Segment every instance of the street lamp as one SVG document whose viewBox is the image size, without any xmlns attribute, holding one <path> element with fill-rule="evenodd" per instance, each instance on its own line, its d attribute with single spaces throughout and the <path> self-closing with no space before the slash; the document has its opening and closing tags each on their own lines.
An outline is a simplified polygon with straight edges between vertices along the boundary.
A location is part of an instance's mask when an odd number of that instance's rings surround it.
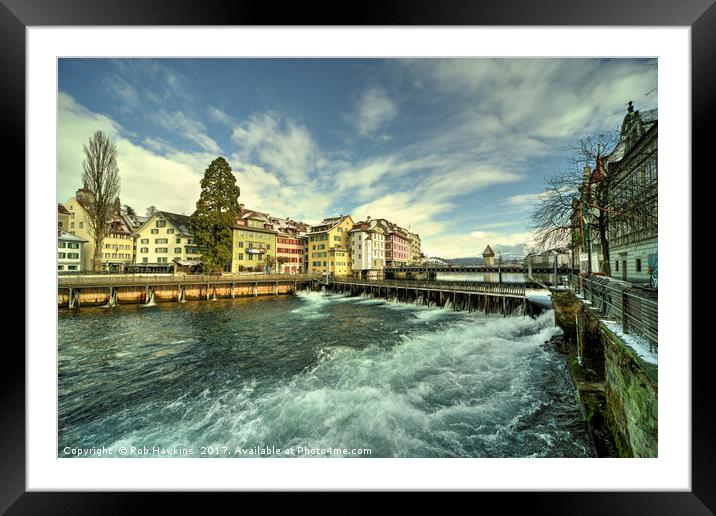
<svg viewBox="0 0 716 516">
<path fill-rule="evenodd" d="M 498 273 L 499 283 L 502 283 L 502 273 L 501 269 L 502 261 L 502 257 L 501 252 L 498 252 Z"/>
</svg>

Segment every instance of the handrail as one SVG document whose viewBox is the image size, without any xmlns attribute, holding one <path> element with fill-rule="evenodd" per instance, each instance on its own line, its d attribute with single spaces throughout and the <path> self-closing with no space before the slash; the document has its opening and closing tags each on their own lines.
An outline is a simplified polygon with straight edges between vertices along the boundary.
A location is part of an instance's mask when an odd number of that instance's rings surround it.
<svg viewBox="0 0 716 516">
<path fill-rule="evenodd" d="M 458 290 L 482 293 L 512 294 L 524 296 L 526 291 L 526 285 L 522 283 L 507 284 L 503 283 L 477 282 L 424 281 L 400 280 L 361 280 L 353 278 L 330 278 L 326 283 L 339 283 L 382 287 L 438 289 L 443 290 Z"/>
<path fill-rule="evenodd" d="M 275 274 L 271 275 L 263 274 L 250 275 L 234 274 L 210 275 L 186 275 L 178 274 L 157 275 L 91 276 L 86 277 L 76 276 L 66 277 L 62 276 L 58 277 L 58 287 L 104 286 L 168 284 L 225 283 L 233 282 L 242 283 L 280 281 L 306 281 L 318 279 L 318 276 L 309 274 Z"/>
<path fill-rule="evenodd" d="M 658 347 L 658 300 L 647 296 L 632 285 L 604 276 L 596 276 L 596 278 L 604 278 L 600 281 L 589 277 L 580 277 L 570 274 L 568 288 L 579 294 L 583 294 L 585 300 L 587 300 L 606 317 L 613 318 L 620 322 L 624 333 L 635 331 L 645 336 Z"/>
</svg>

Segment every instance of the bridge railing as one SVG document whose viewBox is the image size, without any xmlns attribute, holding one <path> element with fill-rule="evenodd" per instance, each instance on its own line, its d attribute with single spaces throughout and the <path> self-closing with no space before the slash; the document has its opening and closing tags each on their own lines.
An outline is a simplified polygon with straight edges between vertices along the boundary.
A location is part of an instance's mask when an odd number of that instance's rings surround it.
<svg viewBox="0 0 716 516">
<path fill-rule="evenodd" d="M 499 283 L 483 282 L 449 281 L 424 281 L 402 280 L 363 280 L 352 278 L 330 278 L 327 283 L 339 283 L 386 287 L 398 287 L 424 289 L 431 289 L 482 293 L 508 295 L 524 297 L 526 290 L 526 285 L 522 283 Z"/>
<path fill-rule="evenodd" d="M 606 318 L 614 319 L 621 323 L 624 333 L 636 332 L 648 338 L 654 345 L 658 346 L 658 292 L 654 289 L 646 288 L 609 277 L 593 275 L 589 277 L 570 275 L 567 286 L 586 300 Z"/>
<path fill-rule="evenodd" d="M 239 283 L 270 282 L 275 281 L 307 281 L 318 279 L 317 275 L 303 274 L 258 274 L 254 275 L 244 274 L 198 275 L 184 274 L 140 275 L 130 274 L 132 275 L 82 276 L 58 276 L 58 287 L 118 286 L 129 285 L 143 285 L 186 284 L 228 283 L 232 282 Z"/>
</svg>

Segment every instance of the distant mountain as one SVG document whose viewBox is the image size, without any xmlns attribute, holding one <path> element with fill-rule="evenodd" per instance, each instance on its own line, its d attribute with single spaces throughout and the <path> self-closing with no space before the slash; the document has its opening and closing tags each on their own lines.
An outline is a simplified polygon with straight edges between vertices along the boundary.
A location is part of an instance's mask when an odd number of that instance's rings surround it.
<svg viewBox="0 0 716 516">
<path fill-rule="evenodd" d="M 470 257 L 460 258 L 446 259 L 444 260 L 453 265 L 466 265 L 464 266 L 473 265 L 483 265 L 484 261 L 483 257 Z"/>
</svg>

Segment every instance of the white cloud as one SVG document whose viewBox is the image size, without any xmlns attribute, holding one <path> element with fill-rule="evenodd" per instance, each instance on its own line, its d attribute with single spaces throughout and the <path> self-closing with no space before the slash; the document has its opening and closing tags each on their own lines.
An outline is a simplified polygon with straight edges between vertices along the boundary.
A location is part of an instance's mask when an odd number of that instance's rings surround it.
<svg viewBox="0 0 716 516">
<path fill-rule="evenodd" d="M 233 118 L 229 115 L 220 109 L 210 105 L 207 109 L 207 113 L 210 119 L 215 122 L 220 123 L 228 127 L 233 128 L 235 122 Z"/>
<path fill-rule="evenodd" d="M 217 154 L 221 152 L 220 148 L 217 142 L 206 133 L 206 127 L 202 122 L 192 119 L 180 111 L 169 113 L 163 110 L 161 110 L 155 114 L 153 118 L 156 123 L 168 131 L 173 132 L 194 143 L 200 147 L 203 151 L 211 152 Z"/>
<path fill-rule="evenodd" d="M 359 133 L 362 137 L 375 136 L 376 132 L 383 129 L 395 118 L 398 113 L 397 106 L 389 97 L 384 88 L 375 86 L 364 91 L 359 98 L 357 103 L 356 122 Z M 383 134 L 377 136 L 384 141 L 390 139 L 389 135 Z"/>
<path fill-rule="evenodd" d="M 307 128 L 298 124 L 292 120 L 284 118 L 273 112 L 268 112 L 251 117 L 233 129 L 232 138 L 238 147 L 238 154 L 242 160 L 247 162 L 255 160 L 266 166 L 268 170 L 281 176 L 287 181 L 294 184 L 304 182 L 315 168 L 313 164 L 315 157 L 316 149 L 310 133 Z"/>
<path fill-rule="evenodd" d="M 58 180 L 58 194 L 60 202 L 64 202 L 74 195 L 76 190 L 82 186 L 81 180 L 83 153 L 83 145 L 96 130 L 103 130 L 117 145 L 119 173 L 121 182 L 120 197 L 123 203 L 131 204 L 140 215 L 150 204 L 164 210 L 188 214 L 193 211 L 195 202 L 198 198 L 200 189 L 199 183 L 204 170 L 160 155 L 142 146 L 133 143 L 123 136 L 122 129 L 119 125 L 107 116 L 91 112 L 76 102 L 70 95 L 60 92 L 58 106 L 58 157 L 59 161 Z"/>
</svg>

